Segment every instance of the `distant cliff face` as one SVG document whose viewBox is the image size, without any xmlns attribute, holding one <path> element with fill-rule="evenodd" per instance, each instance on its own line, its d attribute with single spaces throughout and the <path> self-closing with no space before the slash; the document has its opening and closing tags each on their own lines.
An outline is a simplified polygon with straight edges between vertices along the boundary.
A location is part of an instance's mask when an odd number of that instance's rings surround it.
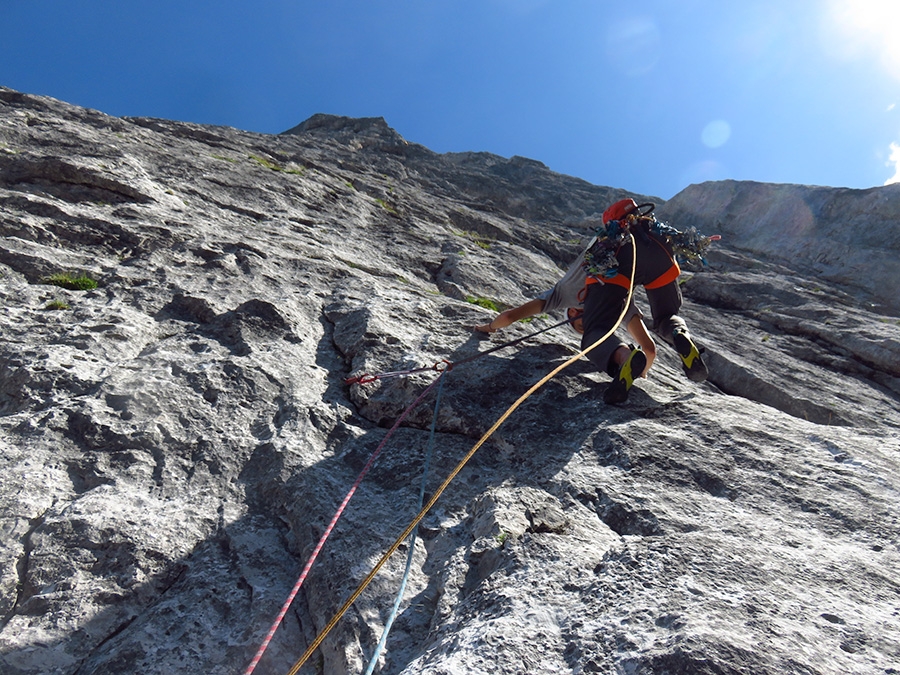
<svg viewBox="0 0 900 675">
<path fill-rule="evenodd" d="M 732 245 L 755 256 L 788 265 L 792 269 L 811 277 L 831 281 L 852 294 L 863 289 L 862 299 L 873 299 L 894 315 L 900 313 L 900 184 L 866 190 L 858 190 L 731 181 L 691 185 L 664 206 L 663 212 L 675 221 L 693 223 L 703 232 L 721 232 Z"/>
<path fill-rule="evenodd" d="M 4 674 L 243 673 L 336 510 L 387 431 L 435 378 L 435 371 L 347 386 L 347 376 L 454 363 L 557 321 L 544 316 L 484 339 L 470 329 L 494 315 L 481 304 L 515 305 L 552 286 L 614 200 L 658 200 L 552 173 L 537 161 L 478 153 L 438 154 L 400 138 L 383 120 L 317 116 L 279 137 L 156 119 L 121 119 L 0 87 L 0 669 Z M 607 378 L 582 358 L 532 395 L 481 447 L 418 527 L 409 585 L 379 665 L 381 673 L 885 674 L 900 671 L 900 466 L 900 309 L 896 303 L 898 188 L 865 191 L 725 182 L 693 186 L 657 209 L 672 226 L 723 234 L 705 269 L 684 271 L 685 316 L 706 351 L 710 381 L 689 383 L 668 346 L 623 407 L 601 403 Z M 352 498 L 255 672 L 286 673 L 415 514 L 435 397 L 433 389 L 392 436 Z M 426 494 L 430 495 L 501 414 L 535 382 L 578 351 L 575 335 L 560 328 L 451 369 L 445 376 Z M 404 544 L 336 626 L 302 672 L 363 673 L 383 630 L 404 569 Z"/>
</svg>

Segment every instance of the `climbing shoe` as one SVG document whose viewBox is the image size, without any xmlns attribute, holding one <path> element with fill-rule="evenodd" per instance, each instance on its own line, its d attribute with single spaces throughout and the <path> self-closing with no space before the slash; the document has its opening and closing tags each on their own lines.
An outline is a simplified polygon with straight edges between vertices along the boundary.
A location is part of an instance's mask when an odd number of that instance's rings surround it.
<svg viewBox="0 0 900 675">
<path fill-rule="evenodd" d="M 633 384 L 635 379 L 640 376 L 646 366 L 647 361 L 646 356 L 640 349 L 634 349 L 629 355 L 625 362 L 620 367 L 618 373 L 611 384 L 607 388 L 604 393 L 604 402 L 608 404 L 622 403 L 627 400 L 629 391 Z"/>
<path fill-rule="evenodd" d="M 697 382 L 702 382 L 706 380 L 708 376 L 708 369 L 701 356 L 700 351 L 696 345 L 684 331 L 676 331 L 673 335 L 673 345 L 678 352 L 682 361 L 684 371 L 688 379 Z"/>
</svg>

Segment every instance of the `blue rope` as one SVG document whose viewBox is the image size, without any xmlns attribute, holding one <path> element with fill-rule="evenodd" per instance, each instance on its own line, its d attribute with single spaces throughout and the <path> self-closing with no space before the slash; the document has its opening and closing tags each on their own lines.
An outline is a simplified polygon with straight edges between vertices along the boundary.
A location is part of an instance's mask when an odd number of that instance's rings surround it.
<svg viewBox="0 0 900 675">
<path fill-rule="evenodd" d="M 403 576 L 391 613 L 386 622 L 382 636 L 370 660 L 365 675 L 372 675 L 378 660 L 386 644 L 391 627 L 399 612 L 400 605 L 402 601 L 411 570 L 414 554 L 414 549 L 416 541 L 416 532 L 412 531 L 409 540 L 409 549 Z M 435 440 L 436 426 L 440 404 L 445 371 L 438 376 L 439 383 L 430 433 L 424 463 L 417 510 L 421 510 L 423 506 L 428 475 Z"/>
</svg>

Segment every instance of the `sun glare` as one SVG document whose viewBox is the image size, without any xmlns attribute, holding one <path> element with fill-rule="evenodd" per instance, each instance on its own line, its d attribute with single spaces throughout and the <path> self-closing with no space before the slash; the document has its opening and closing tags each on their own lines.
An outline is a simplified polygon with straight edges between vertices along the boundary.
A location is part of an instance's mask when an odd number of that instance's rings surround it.
<svg viewBox="0 0 900 675">
<path fill-rule="evenodd" d="M 866 54 L 873 53 L 892 77 L 900 81 L 900 2 L 896 0 L 830 0 L 827 27 L 828 40 L 832 53 L 843 58 L 853 59 Z"/>
</svg>

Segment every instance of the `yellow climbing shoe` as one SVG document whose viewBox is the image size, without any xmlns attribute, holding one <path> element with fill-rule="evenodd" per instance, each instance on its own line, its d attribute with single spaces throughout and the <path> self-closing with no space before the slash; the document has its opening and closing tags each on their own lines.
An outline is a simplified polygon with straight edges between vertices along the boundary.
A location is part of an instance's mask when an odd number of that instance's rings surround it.
<svg viewBox="0 0 900 675">
<path fill-rule="evenodd" d="M 646 366 L 647 361 L 646 356 L 639 348 L 632 350 L 625 362 L 620 366 L 618 374 L 613 381 L 607 388 L 604 393 L 604 402 L 608 404 L 622 403 L 627 400 L 629 391 L 633 384 L 635 379 L 640 376 Z"/>
<path fill-rule="evenodd" d="M 697 382 L 702 382 L 706 380 L 708 376 L 708 369 L 701 356 L 700 351 L 696 345 L 684 331 L 676 331 L 673 335 L 673 344 L 678 352 L 683 364 L 684 372 L 690 380 Z"/>
</svg>

